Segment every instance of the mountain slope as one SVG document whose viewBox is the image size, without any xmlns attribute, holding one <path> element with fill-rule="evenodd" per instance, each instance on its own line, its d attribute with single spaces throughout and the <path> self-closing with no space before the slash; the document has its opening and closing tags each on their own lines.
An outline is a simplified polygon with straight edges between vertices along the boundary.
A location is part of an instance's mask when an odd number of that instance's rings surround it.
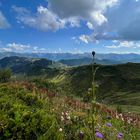
<svg viewBox="0 0 140 140">
<path fill-rule="evenodd" d="M 86 57 L 86 58 L 72 59 L 60 60 L 59 62 L 68 66 L 74 66 L 87 65 L 91 64 L 93 60 L 91 59 L 93 58 L 90 58 Z M 116 64 L 123 63 L 118 61 L 113 60 L 101 59 L 95 59 L 95 62 L 98 64 L 107 65 Z"/>
<path fill-rule="evenodd" d="M 86 96 L 89 88 L 91 88 L 92 78 L 92 69 L 91 65 L 82 66 L 76 67 L 72 67 L 61 69 L 57 69 L 63 66 L 62 64 L 45 59 L 35 59 L 20 57 L 7 57 L 5 58 L 0 60 L 0 67 L 2 68 L 6 68 L 8 67 L 12 69 L 15 74 L 21 73 L 19 74 L 23 75 L 27 73 L 28 77 L 38 75 L 43 79 L 48 80 L 53 83 L 57 85 L 61 91 L 62 94 L 72 95 L 82 97 Z M 95 78 L 98 86 L 97 97 L 98 101 L 102 101 L 106 103 L 113 104 L 127 105 L 140 106 L 140 64 L 138 63 L 126 63 L 128 64 L 114 65 L 97 65 L 96 63 L 96 67 L 99 67 Z"/>
<path fill-rule="evenodd" d="M 8 68 L 12 69 L 13 73 L 24 73 L 32 75 L 35 74 L 43 74 L 43 70 L 44 71 L 48 69 L 57 68 L 63 67 L 65 66 L 57 62 L 51 61 L 53 60 L 43 59 L 44 58 L 40 59 L 30 58 L 22 57 L 12 56 L 10 57 L 6 57 L 0 60 L 0 68 Z"/>
<path fill-rule="evenodd" d="M 130 63 L 126 63 L 128 64 L 116 65 L 112 65 L 108 66 L 98 65 L 99 67 L 98 71 L 97 71 L 95 79 L 99 87 L 98 86 L 97 96 L 99 101 L 102 101 L 106 103 L 112 104 L 133 105 L 140 105 L 140 64 Z M 92 77 L 91 66 L 89 65 L 87 66 L 83 66 L 70 68 L 66 70 L 61 71 L 57 76 L 52 79 L 52 82 L 54 82 L 59 85 L 58 86 L 63 88 L 64 92 L 68 94 L 70 94 L 77 95 L 82 97 L 86 95 L 88 90 L 91 86 L 92 81 Z"/>
</svg>

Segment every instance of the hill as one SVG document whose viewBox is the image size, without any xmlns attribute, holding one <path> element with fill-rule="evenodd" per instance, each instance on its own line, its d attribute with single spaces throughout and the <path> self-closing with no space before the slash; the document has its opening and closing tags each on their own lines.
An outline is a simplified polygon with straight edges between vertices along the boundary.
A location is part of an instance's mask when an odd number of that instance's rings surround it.
<svg viewBox="0 0 140 140">
<path fill-rule="evenodd" d="M 6 57 L 0 60 L 0 68 L 8 68 L 12 69 L 13 73 L 22 73 L 22 74 L 24 73 L 29 75 L 33 75 L 37 74 L 36 75 L 44 73 L 45 70 L 49 70 L 54 68 L 58 68 L 65 67 L 65 66 L 57 62 L 54 62 L 54 61 L 42 58 L 43 59 L 39 58 L 32 58 L 20 57 L 16 56 L 12 56 L 10 57 Z"/>
<path fill-rule="evenodd" d="M 92 60 L 93 62 L 92 58 L 90 58 L 86 57 L 86 58 L 72 59 L 60 60 L 59 62 L 65 65 L 70 66 L 74 66 L 87 65 L 92 64 Z M 95 59 L 95 63 L 105 65 L 118 64 L 123 62 L 121 62 L 113 60 L 101 59 Z"/>
<path fill-rule="evenodd" d="M 140 106 L 140 64 L 130 63 L 126 63 L 128 64 L 114 65 L 96 65 L 96 67 L 100 67 L 99 68 L 96 74 L 96 81 L 98 85 L 98 91 L 97 95 L 98 99 L 99 102 L 103 102 L 107 104 L 112 104 L 112 105 L 116 104 L 121 105 Z M 77 95 L 82 97 L 86 95 L 88 90 L 91 86 L 92 78 L 91 65 L 86 65 L 88 66 L 82 66 L 70 68 L 59 72 L 57 76 L 50 80 L 55 83 L 64 90 L 64 92 L 68 94 Z"/>
<path fill-rule="evenodd" d="M 61 94 L 77 96 L 77 97 L 84 98 L 84 100 L 86 100 L 88 91 L 91 87 L 92 79 L 92 73 L 91 69 L 92 69 L 91 65 L 80 66 L 76 67 L 70 67 L 68 68 L 63 65 L 60 63 L 45 59 L 39 59 L 20 57 L 7 57 L 0 60 L 0 67 L 2 68 L 6 68 L 8 67 L 12 69 L 15 75 L 20 74 L 24 78 L 26 75 L 26 79 L 32 79 L 32 77 L 36 78 L 40 78 L 45 81 L 49 81 L 55 84 L 60 90 Z M 124 107 L 129 107 L 137 111 L 139 109 L 135 109 L 140 106 L 140 64 L 138 63 L 126 63 L 128 64 L 110 65 L 97 65 L 96 63 L 95 67 L 99 67 L 99 68 L 96 74 L 96 82 L 98 86 L 97 94 L 97 98 L 99 102 L 102 102 L 106 104 L 115 105 L 120 105 Z M 17 75 L 16 78 L 18 78 Z"/>
</svg>

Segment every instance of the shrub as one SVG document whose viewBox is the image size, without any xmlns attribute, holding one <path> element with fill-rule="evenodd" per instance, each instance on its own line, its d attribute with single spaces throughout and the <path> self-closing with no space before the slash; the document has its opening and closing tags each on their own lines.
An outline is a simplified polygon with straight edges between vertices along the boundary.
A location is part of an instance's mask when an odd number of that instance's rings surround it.
<svg viewBox="0 0 140 140">
<path fill-rule="evenodd" d="M 0 69 L 0 82 L 8 82 L 11 77 L 12 73 L 10 69 Z"/>
</svg>

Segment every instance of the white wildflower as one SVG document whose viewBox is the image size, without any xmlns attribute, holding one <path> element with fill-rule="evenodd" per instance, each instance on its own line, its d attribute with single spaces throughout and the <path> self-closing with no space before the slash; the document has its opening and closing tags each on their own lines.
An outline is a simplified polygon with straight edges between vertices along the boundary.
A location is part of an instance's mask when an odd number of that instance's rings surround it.
<svg viewBox="0 0 140 140">
<path fill-rule="evenodd" d="M 59 128 L 59 132 L 62 132 L 64 130 L 61 128 Z"/>
</svg>

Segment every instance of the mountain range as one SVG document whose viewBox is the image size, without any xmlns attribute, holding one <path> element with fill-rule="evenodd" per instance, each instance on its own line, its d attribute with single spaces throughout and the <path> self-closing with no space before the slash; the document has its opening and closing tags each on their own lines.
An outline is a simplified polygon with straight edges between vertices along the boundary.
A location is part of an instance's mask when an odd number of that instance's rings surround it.
<svg viewBox="0 0 140 140">
<path fill-rule="evenodd" d="M 24 53 L 8 52 L 0 52 L 0 58 L 2 58 L 12 56 L 26 57 L 33 58 L 45 58 L 56 61 L 62 60 L 75 59 L 92 58 L 92 57 L 91 53 L 76 54 L 68 53 Z M 101 54 L 97 53 L 96 55 L 96 59 L 101 60 L 109 60 L 114 61 L 121 63 L 131 62 L 138 63 L 140 62 L 140 54 L 136 54 L 132 53 L 128 54 L 117 54 L 113 53 L 105 54 Z"/>
</svg>

